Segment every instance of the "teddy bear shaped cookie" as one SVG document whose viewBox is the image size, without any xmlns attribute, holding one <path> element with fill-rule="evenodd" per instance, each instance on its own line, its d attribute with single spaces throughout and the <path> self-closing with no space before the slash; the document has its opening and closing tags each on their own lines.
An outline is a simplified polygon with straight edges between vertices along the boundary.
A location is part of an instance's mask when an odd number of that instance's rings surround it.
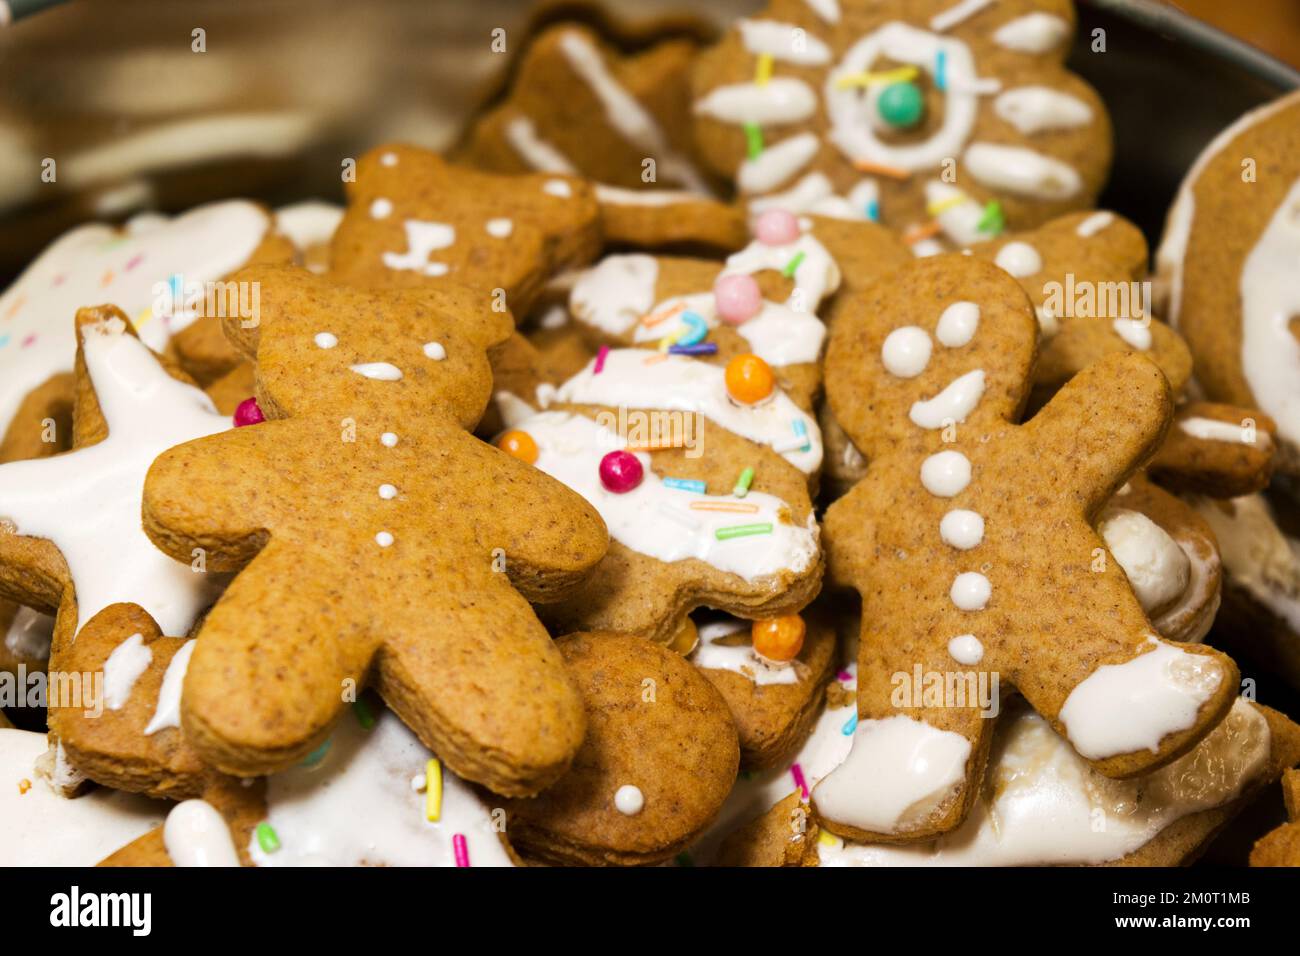
<svg viewBox="0 0 1300 956">
<path fill-rule="evenodd" d="M 1178 646 L 1158 639 L 1125 577 L 1090 525 L 1097 513 L 1161 441 L 1173 410 L 1168 384 L 1156 366 L 1140 354 L 1112 355 L 1075 376 L 1029 424 L 1015 425 L 1027 395 L 1038 331 L 1033 311 L 1018 284 L 1001 269 L 968 256 L 927 258 L 863 292 L 861 303 L 838 319 L 827 358 L 827 393 L 836 416 L 870 461 L 865 478 L 827 511 L 823 529 L 832 577 L 863 595 L 857 722 L 851 755 L 813 791 L 813 802 L 826 827 L 847 838 L 901 842 L 928 839 L 958 826 L 973 804 L 988 753 L 1001 680 L 1012 686 L 1100 773 L 1121 778 L 1153 769 L 1186 752 L 1224 717 L 1235 693 L 1238 670 L 1224 654 L 1199 646 Z"/>
<path fill-rule="evenodd" d="M 582 739 L 582 710 L 553 645 L 525 600 L 558 600 L 599 562 L 608 538 L 598 514 L 563 485 L 469 435 L 490 394 L 486 349 L 508 336 L 512 322 L 471 288 L 366 292 L 291 267 L 258 267 L 236 277 L 261 287 L 261 320 L 251 329 L 232 319 L 227 332 L 257 363 L 256 398 L 266 421 L 210 442 L 192 442 L 158 457 L 148 475 L 143 509 L 145 530 L 162 550 L 181 560 L 202 551 L 210 570 L 240 572 L 202 623 L 184 682 L 181 725 L 202 757 L 223 771 L 249 776 L 286 767 L 318 747 L 356 689 L 372 684 L 405 722 L 456 772 L 505 794 L 534 794 L 564 771 Z"/>
<path fill-rule="evenodd" d="M 1062 66 L 1075 22 L 1070 0 L 988 0 L 982 3 L 941 0 L 851 0 L 814 4 L 798 0 L 772 0 L 758 17 L 739 20 L 719 44 L 698 57 L 693 78 L 696 148 L 710 168 L 732 180 L 744 196 L 816 194 L 818 202 L 845 201 L 863 216 L 902 230 L 931 222 L 962 246 L 1009 228 L 1028 229 L 1064 212 L 1091 207 L 1108 171 L 1111 153 L 1109 118 L 1096 92 Z M 934 218 L 962 207 L 959 215 Z"/>
</svg>

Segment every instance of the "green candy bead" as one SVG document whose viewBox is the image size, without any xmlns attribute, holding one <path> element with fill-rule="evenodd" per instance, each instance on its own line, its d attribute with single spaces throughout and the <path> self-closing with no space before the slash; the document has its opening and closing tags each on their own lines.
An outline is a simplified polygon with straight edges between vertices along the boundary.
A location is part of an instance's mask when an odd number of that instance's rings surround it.
<svg viewBox="0 0 1300 956">
<path fill-rule="evenodd" d="M 878 112 L 883 120 L 888 124 L 895 127 L 909 127 L 915 125 L 922 117 L 924 106 L 923 94 L 918 86 L 911 82 L 897 82 L 889 85 L 882 91 L 877 101 Z"/>
</svg>

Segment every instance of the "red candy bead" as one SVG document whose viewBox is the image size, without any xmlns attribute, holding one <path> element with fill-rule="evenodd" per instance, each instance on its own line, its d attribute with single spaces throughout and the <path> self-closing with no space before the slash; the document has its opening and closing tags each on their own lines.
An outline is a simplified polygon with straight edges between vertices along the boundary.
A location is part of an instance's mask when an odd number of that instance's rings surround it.
<svg viewBox="0 0 1300 956">
<path fill-rule="evenodd" d="M 249 397 L 238 405 L 234 415 L 234 427 L 240 427 L 257 424 L 264 421 L 264 415 L 255 398 Z"/>
<path fill-rule="evenodd" d="M 644 471 L 641 462 L 634 454 L 626 451 L 611 451 L 602 458 L 599 467 L 599 473 L 602 484 L 609 491 L 619 494 L 627 493 L 636 488 L 643 481 Z"/>
<path fill-rule="evenodd" d="M 754 232 L 759 241 L 768 245 L 785 245 L 793 242 L 801 235 L 797 218 L 791 213 L 782 209 L 772 209 L 761 213 L 755 221 Z"/>
<path fill-rule="evenodd" d="M 762 309 L 762 297 L 758 284 L 752 276 L 744 274 L 722 275 L 715 281 L 714 292 L 716 307 L 719 317 L 725 322 L 738 325 L 754 317 Z"/>
</svg>

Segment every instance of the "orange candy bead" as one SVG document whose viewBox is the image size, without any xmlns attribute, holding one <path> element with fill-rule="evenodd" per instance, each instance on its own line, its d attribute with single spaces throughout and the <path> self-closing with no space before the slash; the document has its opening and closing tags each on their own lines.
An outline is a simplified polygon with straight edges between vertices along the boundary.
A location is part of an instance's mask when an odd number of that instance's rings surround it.
<svg viewBox="0 0 1300 956">
<path fill-rule="evenodd" d="M 773 392 L 775 385 L 774 374 L 766 361 L 754 354 L 743 354 L 735 357 L 728 364 L 725 371 L 725 384 L 729 396 L 737 402 L 748 405 L 756 404 L 768 398 Z"/>
<path fill-rule="evenodd" d="M 496 444 L 500 449 L 517 458 L 529 464 L 535 464 L 539 456 L 539 449 L 533 437 L 522 430 L 508 430 L 497 439 Z"/>
<path fill-rule="evenodd" d="M 791 661 L 799 654 L 803 646 L 806 628 L 803 619 L 797 614 L 756 621 L 752 624 L 752 643 L 755 653 L 769 661 L 784 663 Z"/>
</svg>

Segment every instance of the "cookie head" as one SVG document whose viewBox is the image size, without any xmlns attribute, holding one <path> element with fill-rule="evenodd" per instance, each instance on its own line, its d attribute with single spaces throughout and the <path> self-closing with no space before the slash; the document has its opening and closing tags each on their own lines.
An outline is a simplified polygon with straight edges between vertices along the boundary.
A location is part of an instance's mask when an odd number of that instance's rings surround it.
<svg viewBox="0 0 1300 956">
<path fill-rule="evenodd" d="M 241 272 L 237 279 L 260 287 L 260 330 L 256 342 L 258 402 L 269 419 L 291 417 L 313 412 L 327 412 L 358 419 L 370 411 L 397 420 L 442 409 L 466 426 L 476 422 L 490 394 L 491 374 L 485 350 L 510 334 L 509 314 L 493 311 L 487 298 L 460 288 L 380 292 L 350 288 L 293 267 L 262 267 Z"/>
</svg>

